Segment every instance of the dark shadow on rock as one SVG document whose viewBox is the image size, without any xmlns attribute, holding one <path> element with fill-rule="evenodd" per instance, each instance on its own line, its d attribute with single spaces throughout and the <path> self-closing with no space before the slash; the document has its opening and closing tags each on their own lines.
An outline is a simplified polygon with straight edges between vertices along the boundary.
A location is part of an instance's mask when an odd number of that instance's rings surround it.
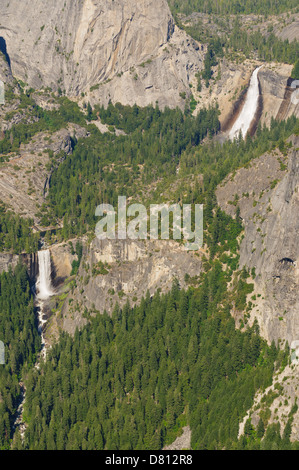
<svg viewBox="0 0 299 470">
<path fill-rule="evenodd" d="M 5 57 L 6 60 L 10 68 L 11 64 L 10 58 L 7 51 L 7 49 L 6 42 L 4 38 L 0 36 L 0 50 Z"/>
</svg>

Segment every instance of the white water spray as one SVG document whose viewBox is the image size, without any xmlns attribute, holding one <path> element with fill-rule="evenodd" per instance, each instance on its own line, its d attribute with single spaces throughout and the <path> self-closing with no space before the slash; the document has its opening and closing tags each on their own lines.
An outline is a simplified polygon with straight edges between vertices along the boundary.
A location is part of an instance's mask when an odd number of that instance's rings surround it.
<svg viewBox="0 0 299 470">
<path fill-rule="evenodd" d="M 46 359 L 46 346 L 43 333 L 43 326 L 47 321 L 44 316 L 45 301 L 51 297 L 54 293 L 51 280 L 51 265 L 50 250 L 43 250 L 38 252 L 38 259 L 39 273 L 35 287 L 35 292 L 38 309 L 38 330 L 41 337 L 41 347 L 40 356 L 34 366 L 39 370 L 41 358 Z M 23 418 L 23 414 L 26 391 L 23 383 L 20 383 L 21 389 L 21 399 L 16 413 L 16 417 L 14 423 L 14 430 L 19 429 L 22 441 L 24 440 L 25 431 L 27 426 Z"/>
<path fill-rule="evenodd" d="M 48 250 L 38 251 L 39 274 L 36 285 L 37 293 L 37 298 L 40 300 L 46 300 L 54 294 L 51 283 L 51 266 L 50 251 Z"/>
<path fill-rule="evenodd" d="M 46 350 L 43 332 L 43 327 L 47 320 L 44 316 L 45 312 L 45 303 L 54 293 L 52 288 L 51 275 L 51 265 L 50 250 L 43 250 L 38 252 L 38 257 L 39 273 L 36 284 L 36 297 L 38 301 L 39 311 L 38 315 L 39 325 L 39 332 L 41 336 L 42 344 L 41 354 L 45 359 L 46 355 Z M 36 367 L 39 367 L 38 363 Z"/>
<path fill-rule="evenodd" d="M 241 131 L 241 133 L 244 139 L 247 133 L 254 118 L 258 108 L 259 92 L 259 86 L 258 73 L 262 65 L 254 70 L 251 78 L 249 87 L 247 93 L 245 102 L 240 114 L 233 126 L 229 134 L 229 138 L 232 140 L 238 137 Z"/>
</svg>

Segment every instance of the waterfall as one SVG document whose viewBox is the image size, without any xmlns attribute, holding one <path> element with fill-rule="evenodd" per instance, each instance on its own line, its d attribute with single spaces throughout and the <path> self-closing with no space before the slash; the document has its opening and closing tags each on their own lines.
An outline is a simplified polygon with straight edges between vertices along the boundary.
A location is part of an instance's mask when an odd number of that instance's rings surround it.
<svg viewBox="0 0 299 470">
<path fill-rule="evenodd" d="M 50 296 L 54 294 L 51 283 L 51 267 L 50 250 L 44 250 L 38 252 L 39 273 L 36 285 L 37 294 L 37 298 L 41 300 L 47 300 Z"/>
<path fill-rule="evenodd" d="M 50 250 L 43 250 L 38 252 L 38 264 L 39 272 L 35 287 L 35 291 L 38 310 L 38 330 L 41 337 L 41 350 L 35 366 L 39 370 L 41 358 L 46 359 L 46 346 L 43 332 L 43 328 L 47 321 L 44 317 L 46 300 L 55 293 L 52 288 L 51 275 L 51 265 Z M 19 429 L 22 441 L 24 441 L 24 437 L 27 426 L 23 416 L 26 391 L 24 384 L 20 381 L 21 397 L 15 416 L 14 423 L 14 430 Z"/>
<path fill-rule="evenodd" d="M 258 108 L 259 94 L 259 86 L 258 73 L 262 65 L 254 70 L 251 78 L 249 87 L 247 93 L 245 102 L 240 114 L 237 119 L 229 133 L 229 138 L 232 140 L 238 137 L 240 132 L 241 132 L 244 139 L 246 135 L 254 118 Z"/>
</svg>

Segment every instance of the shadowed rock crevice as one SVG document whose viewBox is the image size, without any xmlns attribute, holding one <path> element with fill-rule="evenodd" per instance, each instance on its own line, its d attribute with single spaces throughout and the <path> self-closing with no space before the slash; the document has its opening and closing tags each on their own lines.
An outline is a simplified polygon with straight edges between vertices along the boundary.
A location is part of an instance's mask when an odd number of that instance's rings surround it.
<svg viewBox="0 0 299 470">
<path fill-rule="evenodd" d="M 281 261 L 279 261 L 283 266 L 287 267 L 292 266 L 296 266 L 296 262 L 293 259 L 286 257 L 279 260 Z"/>
<path fill-rule="evenodd" d="M 0 51 L 4 56 L 10 68 L 11 63 L 10 58 L 8 54 L 7 49 L 6 42 L 4 38 L 0 36 Z"/>
</svg>

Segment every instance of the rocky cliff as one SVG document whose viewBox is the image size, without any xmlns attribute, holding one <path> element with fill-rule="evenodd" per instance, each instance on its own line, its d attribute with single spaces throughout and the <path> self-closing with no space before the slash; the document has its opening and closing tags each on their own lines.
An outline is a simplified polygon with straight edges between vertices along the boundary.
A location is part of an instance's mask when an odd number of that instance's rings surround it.
<svg viewBox="0 0 299 470">
<path fill-rule="evenodd" d="M 212 87 L 197 92 L 197 72 L 201 70 L 205 48 L 176 27 L 166 0 L 141 0 L 137 4 L 131 0 L 116 0 L 112 2 L 107 0 L 66 0 L 63 5 L 53 0 L 48 1 L 46 9 L 42 0 L 22 1 L 12 0 L 2 7 L 0 23 L 0 49 L 5 55 L 14 76 L 35 89 L 46 87 L 56 90 L 60 89 L 73 99 L 78 100 L 81 104 L 89 102 L 93 105 L 100 102 L 106 106 L 109 101 L 132 105 L 136 103 L 141 106 L 158 102 L 161 107 L 167 106 L 184 108 L 186 102 L 184 96 L 190 96 L 190 85 L 198 105 L 196 111 L 217 101 L 221 112 L 220 120 L 224 124 L 232 117 L 235 103 L 248 83 L 253 69 L 260 64 L 250 59 L 238 65 L 223 60 L 220 69 L 220 79 L 215 80 Z M 266 64 L 260 72 L 260 82 L 263 99 L 262 122 L 269 125 L 272 117 L 284 119 L 293 114 L 299 115 L 299 107 L 292 104 L 286 90 L 292 67 L 287 64 Z M 6 80 L 12 79 L 9 67 L 4 75 Z M 218 75 L 217 66 L 213 74 Z"/>
<path fill-rule="evenodd" d="M 166 0 L 141 0 L 136 3 L 131 0 L 67 0 L 60 2 L 49 0 L 46 5 L 42 0 L 12 0 L 1 5 L 0 34 L 2 50 L 5 46 L 11 65 L 13 75 L 34 88 L 49 87 L 56 90 L 60 87 L 69 96 L 80 98 L 83 92 L 86 100 L 107 104 L 110 98 L 113 102 L 144 105 L 158 101 L 161 106 L 183 104 L 179 93 L 189 91 L 189 80 L 201 68 L 202 55 L 197 44 L 183 32 L 176 28 Z"/>
<path fill-rule="evenodd" d="M 0 80 L 10 85 L 14 82 L 10 66 L 8 62 L 7 63 L 7 59 L 3 52 L 1 50 L 0 55 Z M 0 49 L 1 47 L 1 42 L 0 44 Z"/>
<path fill-rule="evenodd" d="M 16 156 L 12 157 L 9 161 L 2 164 L 0 168 L 0 195 L 2 201 L 11 209 L 16 213 L 26 217 L 31 217 L 38 225 L 40 217 L 35 215 L 40 211 L 41 206 L 44 202 L 53 169 L 49 165 L 50 160 L 49 151 L 53 152 L 54 158 L 54 167 L 60 164 L 64 157 L 73 152 L 72 143 L 72 139 L 75 135 L 78 138 L 87 136 L 87 131 L 79 126 L 70 124 L 67 129 L 63 129 L 52 134 L 46 132 L 37 134 L 32 141 L 27 144 L 21 146 Z"/>
<path fill-rule="evenodd" d="M 83 313 L 85 308 L 93 314 L 97 311 L 111 313 L 116 303 L 122 306 L 128 301 L 132 305 L 139 304 L 142 297 L 146 295 L 148 290 L 151 296 L 159 289 L 163 292 L 170 290 L 174 278 L 178 279 L 182 287 L 187 287 L 186 273 L 195 280 L 200 274 L 202 267 L 201 255 L 194 252 L 186 252 L 184 247 L 173 241 L 129 240 L 119 240 L 115 241 L 94 239 L 90 245 L 85 245 L 84 252 L 76 282 L 76 286 L 66 299 L 62 311 L 62 317 L 57 320 L 60 326 L 65 330 L 74 333 L 75 329 L 86 323 Z"/>
<path fill-rule="evenodd" d="M 257 427 L 260 417 L 263 416 L 264 420 L 269 424 L 280 422 L 281 430 L 284 429 L 298 399 L 299 371 L 299 364 L 285 367 L 283 371 L 279 371 L 274 377 L 273 384 L 265 390 L 261 390 L 256 394 L 252 408 L 250 409 L 240 425 L 239 431 L 239 435 L 244 434 L 244 429 L 247 419 L 250 418 L 254 426 Z M 293 422 L 292 427 L 291 440 L 295 441 L 299 441 L 299 410 L 297 407 L 297 411 L 293 414 Z"/>
<path fill-rule="evenodd" d="M 36 253 L 28 254 L 15 255 L 10 253 L 0 253 L 0 273 L 9 271 L 9 269 L 14 269 L 18 264 L 20 262 L 26 265 L 27 267 L 28 274 L 32 283 L 35 283 L 36 277 L 38 273 L 38 261 Z"/>
<path fill-rule="evenodd" d="M 297 216 L 299 208 L 299 137 L 293 137 L 289 143 L 290 147 L 287 152 L 281 153 L 277 148 L 255 160 L 246 168 L 242 168 L 234 175 L 230 175 L 224 183 L 217 189 L 217 198 L 221 208 L 233 215 L 236 210 L 236 201 L 239 206 L 244 223 L 245 231 L 245 236 L 241 244 L 240 255 L 240 267 L 255 268 L 255 298 L 251 315 L 251 321 L 257 318 L 261 328 L 262 335 L 270 341 L 286 340 L 290 344 L 294 341 L 299 339 L 299 319 L 298 315 L 299 307 L 298 293 L 299 283 L 299 270 L 298 266 L 299 256 L 298 236 L 299 224 Z"/>
<path fill-rule="evenodd" d="M 280 120 L 285 120 L 294 115 L 299 118 L 299 105 L 298 100 L 292 100 L 292 94 L 296 90 L 289 87 L 292 81 L 290 78 L 292 70 L 292 66 L 285 64 L 270 64 L 263 66 L 259 73 L 260 87 L 263 100 L 263 110 L 261 118 L 261 123 L 270 126 L 271 120 L 273 118 Z"/>
<path fill-rule="evenodd" d="M 201 92 L 194 91 L 197 85 L 196 78 L 192 81 L 194 97 L 198 103 L 197 107 L 197 111 L 204 106 L 209 106 L 218 103 L 219 107 L 222 130 L 225 132 L 231 127 L 244 101 L 252 73 L 256 67 L 263 65 L 258 74 L 260 86 L 260 92 L 262 99 L 262 104 L 260 112 L 260 117 L 261 123 L 270 126 L 271 118 L 284 120 L 293 115 L 299 117 L 299 103 L 292 102 L 291 95 L 294 91 L 289 88 L 291 71 L 293 67 L 287 64 L 279 64 L 275 63 L 263 64 L 259 61 L 247 60 L 242 63 L 238 64 L 222 59 L 220 66 L 220 78 L 214 81 L 212 86 L 207 89 L 203 83 Z M 218 75 L 218 65 L 214 69 L 214 75 Z"/>
</svg>

